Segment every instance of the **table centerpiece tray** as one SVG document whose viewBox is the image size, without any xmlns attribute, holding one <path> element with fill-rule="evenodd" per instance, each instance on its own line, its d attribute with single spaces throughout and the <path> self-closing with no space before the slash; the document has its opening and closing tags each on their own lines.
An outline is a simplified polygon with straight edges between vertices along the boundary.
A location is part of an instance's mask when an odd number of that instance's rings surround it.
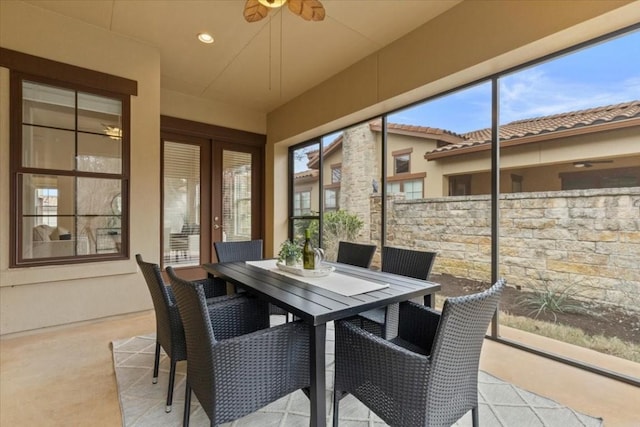
<svg viewBox="0 0 640 427">
<path fill-rule="evenodd" d="M 301 265 L 296 265 L 292 266 L 278 261 L 276 264 L 277 268 L 285 272 L 289 273 L 303 277 L 324 277 L 328 275 L 335 270 L 335 267 L 327 265 L 322 265 L 315 269 L 304 269 Z"/>
</svg>

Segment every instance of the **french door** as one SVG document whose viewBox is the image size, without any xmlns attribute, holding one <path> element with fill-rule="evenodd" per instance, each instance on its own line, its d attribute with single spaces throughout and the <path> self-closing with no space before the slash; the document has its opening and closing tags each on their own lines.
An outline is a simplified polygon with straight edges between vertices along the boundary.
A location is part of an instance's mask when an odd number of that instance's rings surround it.
<svg viewBox="0 0 640 427">
<path fill-rule="evenodd" d="M 204 278 L 205 274 L 199 265 L 216 261 L 212 243 L 219 241 L 240 241 L 262 238 L 262 147 L 251 145 L 246 145 L 185 134 L 163 131 L 162 136 L 162 247 L 162 267 L 170 266 L 180 270 L 179 275 L 188 279 Z"/>
</svg>

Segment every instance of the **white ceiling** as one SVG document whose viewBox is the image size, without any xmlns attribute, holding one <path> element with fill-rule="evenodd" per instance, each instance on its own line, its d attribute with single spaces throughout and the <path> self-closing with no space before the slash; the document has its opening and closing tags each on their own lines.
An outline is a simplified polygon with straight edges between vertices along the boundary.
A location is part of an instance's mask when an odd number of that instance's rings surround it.
<svg viewBox="0 0 640 427">
<path fill-rule="evenodd" d="M 161 56 L 161 87 L 167 89 L 191 95 L 230 103 L 267 113 L 456 5 L 462 0 L 322 0 L 326 13 L 325 21 L 318 22 L 306 21 L 290 12 L 287 7 L 271 11 L 267 18 L 255 23 L 247 23 L 243 17 L 244 0 L 94 0 L 88 1 L 66 0 L 25 0 L 30 4 L 99 26 L 117 34 L 133 38 L 158 48 Z M 208 45 L 198 42 L 196 35 L 206 31 L 215 37 L 215 44 Z"/>
</svg>

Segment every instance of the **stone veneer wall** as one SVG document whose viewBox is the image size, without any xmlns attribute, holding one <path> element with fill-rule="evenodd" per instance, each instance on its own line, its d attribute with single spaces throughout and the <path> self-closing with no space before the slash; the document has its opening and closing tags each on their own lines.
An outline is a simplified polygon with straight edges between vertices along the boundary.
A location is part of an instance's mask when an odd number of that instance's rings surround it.
<svg viewBox="0 0 640 427">
<path fill-rule="evenodd" d="M 564 290 L 579 298 L 594 299 L 638 310 L 640 306 L 640 188 L 634 188 L 503 194 L 500 201 L 500 275 L 506 278 L 509 285 L 528 289 L 546 284 L 557 290 Z M 387 213 L 387 245 L 434 251 L 438 253 L 433 270 L 434 275 L 445 274 L 488 282 L 490 278 L 491 244 L 490 227 L 490 195 L 413 200 L 390 200 Z M 381 197 L 375 195 L 371 200 L 371 225 L 380 224 Z M 371 240 L 380 245 L 380 228 L 372 225 Z"/>
<path fill-rule="evenodd" d="M 371 131 L 369 125 L 365 123 L 348 129 L 343 132 L 342 155 L 342 178 L 340 184 L 339 208 L 348 212 L 355 213 L 364 221 L 364 225 L 360 232 L 361 240 L 366 241 L 370 233 L 369 224 L 367 220 L 370 216 L 370 197 L 373 191 L 372 180 L 380 181 L 379 162 L 377 155 L 375 134 Z"/>
</svg>

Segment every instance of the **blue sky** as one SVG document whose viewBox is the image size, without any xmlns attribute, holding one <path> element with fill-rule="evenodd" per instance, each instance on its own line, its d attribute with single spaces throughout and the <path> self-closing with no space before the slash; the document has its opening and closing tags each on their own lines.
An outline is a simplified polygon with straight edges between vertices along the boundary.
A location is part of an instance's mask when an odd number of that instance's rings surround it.
<svg viewBox="0 0 640 427">
<path fill-rule="evenodd" d="M 500 106 L 501 124 L 515 120 L 542 116 L 640 99 L 640 30 L 513 73 L 500 79 Z M 485 83 L 388 116 L 389 122 L 436 127 L 462 133 L 490 126 L 490 84 Z"/>
</svg>

